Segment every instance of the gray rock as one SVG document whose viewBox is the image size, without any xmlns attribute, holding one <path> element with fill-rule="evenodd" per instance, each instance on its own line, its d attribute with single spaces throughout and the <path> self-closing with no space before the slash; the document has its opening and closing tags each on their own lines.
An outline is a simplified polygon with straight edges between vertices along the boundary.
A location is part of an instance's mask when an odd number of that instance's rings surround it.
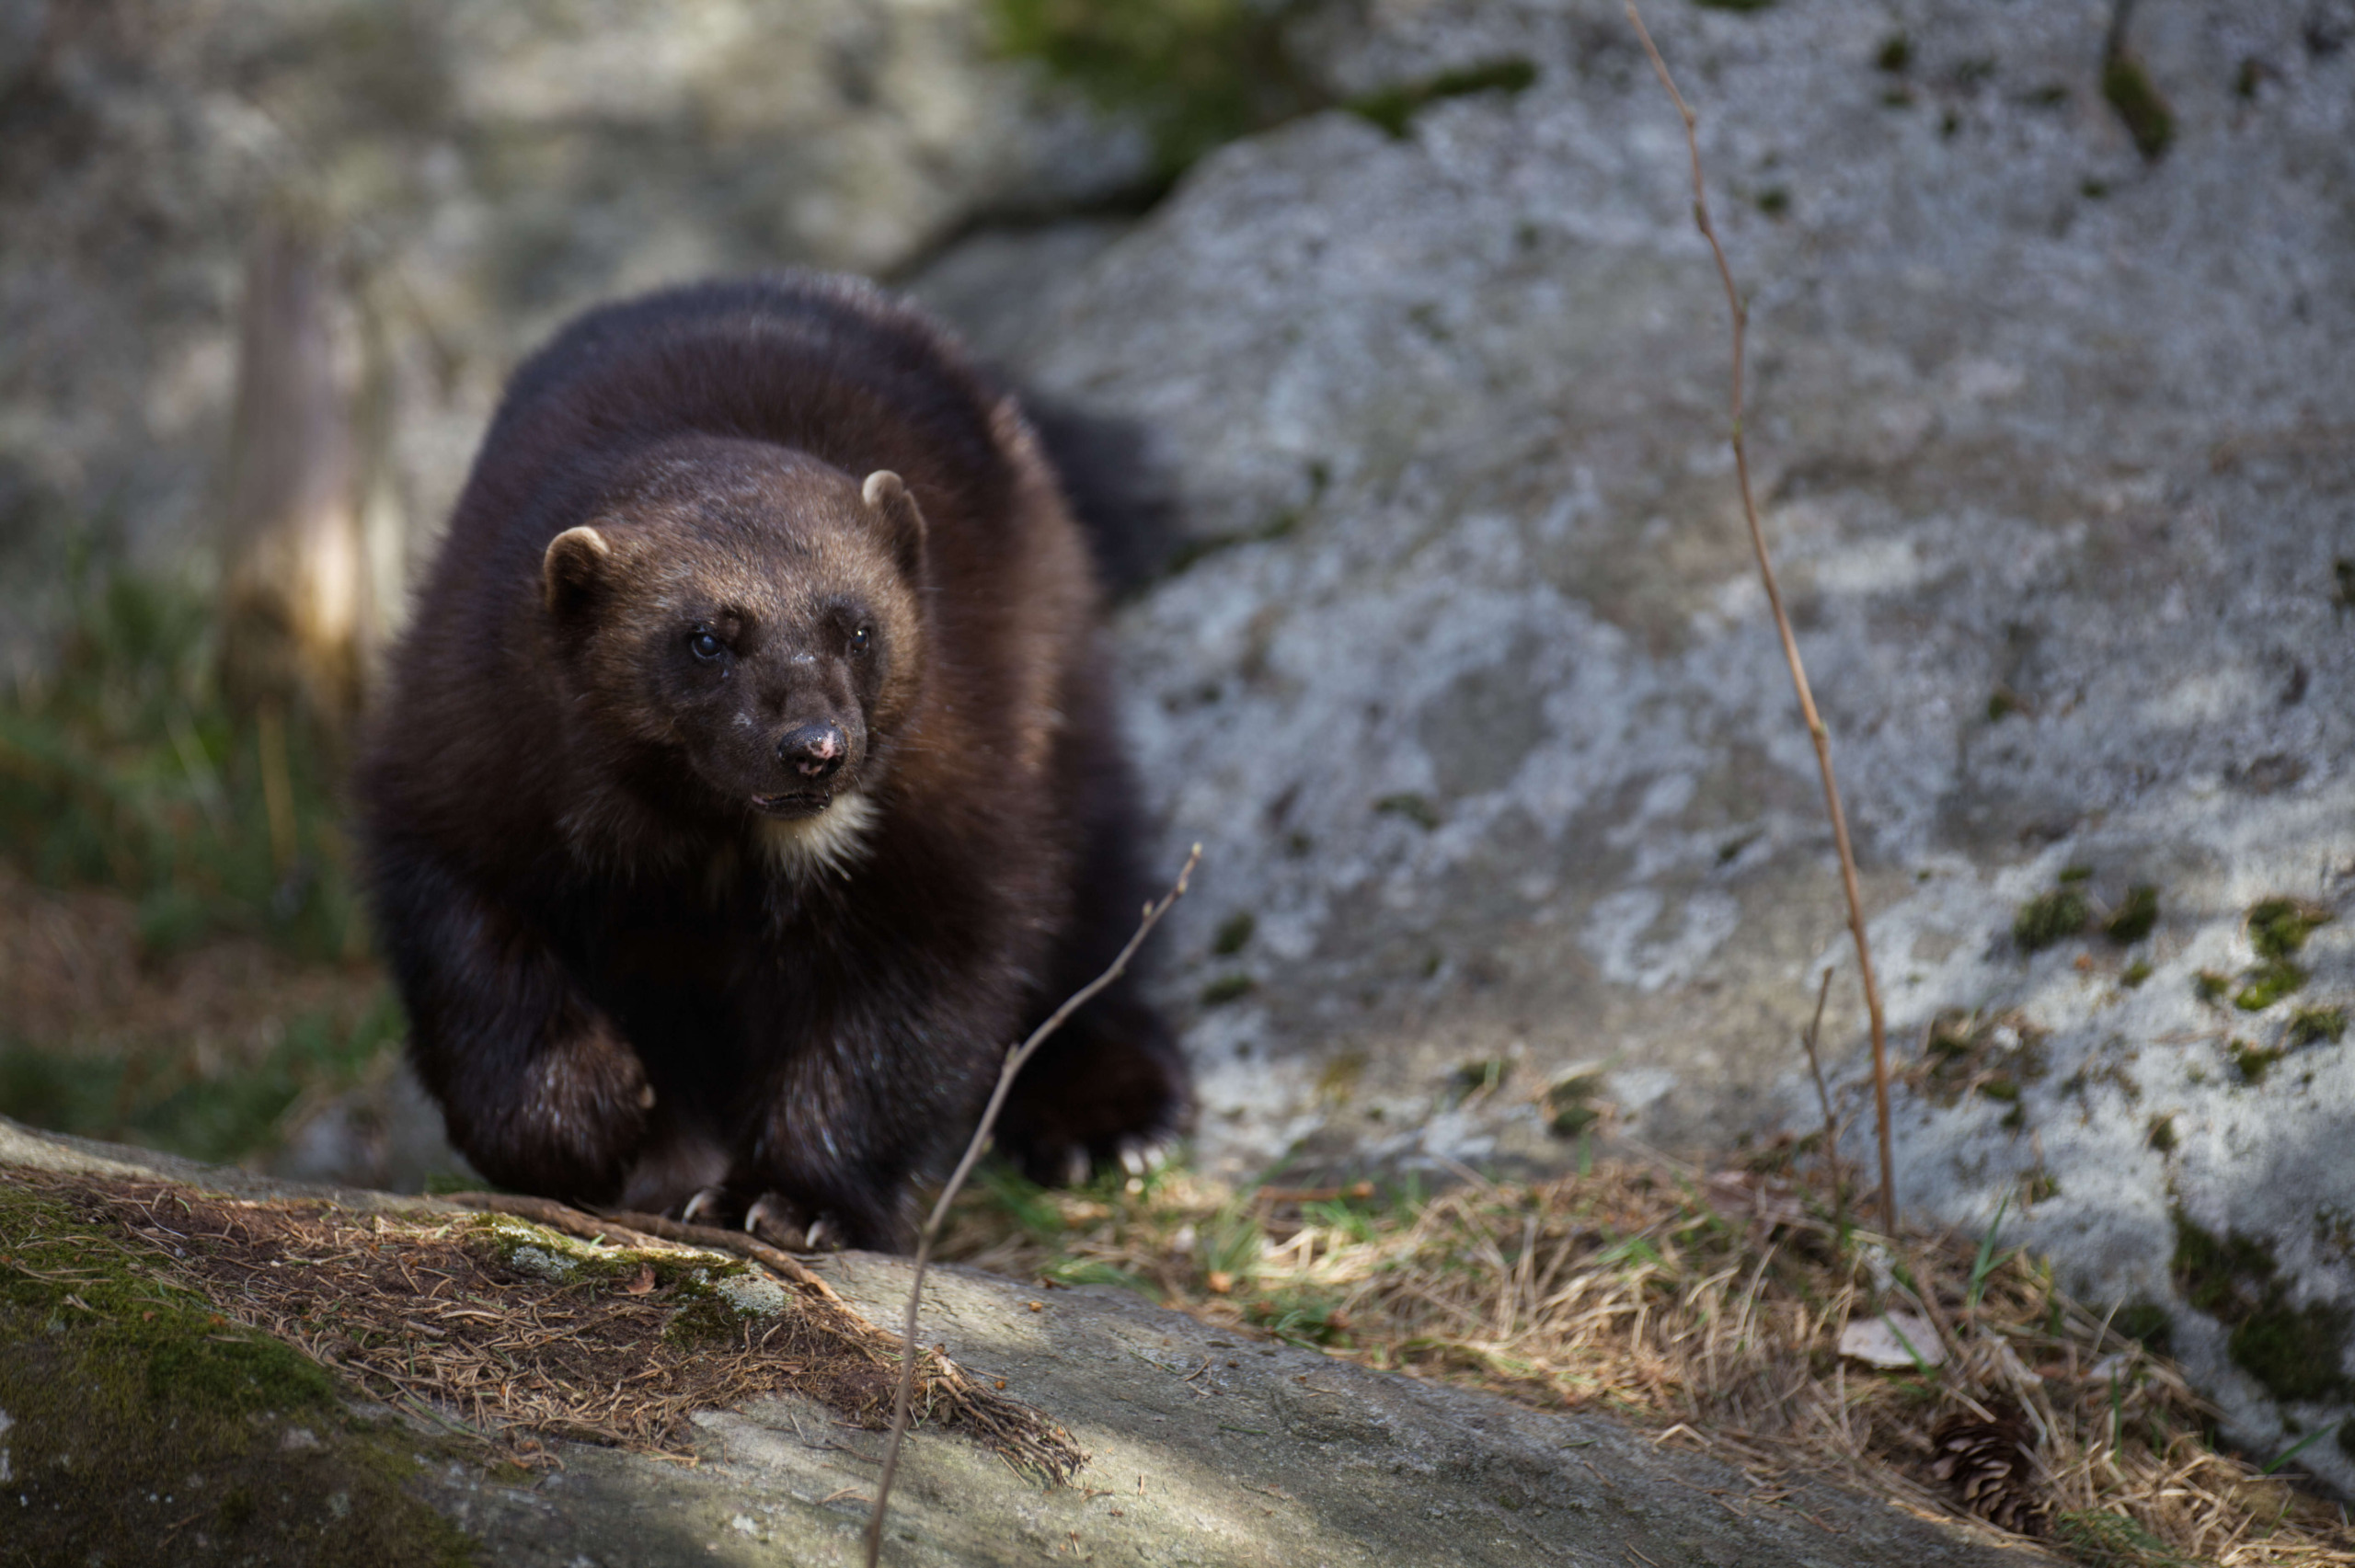
<svg viewBox="0 0 2355 1568">
<path fill-rule="evenodd" d="M 2174 112 L 2173 146 L 2146 162 L 2099 91 L 2107 6 L 1824 3 L 1738 14 L 1662 3 L 1648 19 L 1700 115 L 1715 212 L 1752 310 L 1749 440 L 1769 537 L 1832 735 L 1856 838 L 1897 1065 L 1901 1193 L 1917 1213 L 2046 1250 L 2090 1300 L 2158 1305 L 2234 1436 L 2264 1458 L 2355 1409 L 2354 1061 L 2326 1026 L 2355 989 L 2355 924 L 2315 933 L 2303 990 L 2251 1012 L 2196 996 L 2197 975 L 2251 967 L 2246 911 L 2270 895 L 2342 907 L 2355 866 L 2355 50 L 2330 48 L 2300 3 L 2142 6 L 2129 42 Z M 1199 839 L 1205 869 L 1167 934 L 1167 987 L 1203 1072 L 1205 1155 L 1230 1172 L 1274 1160 L 1558 1166 L 1545 1087 L 1591 1072 L 1625 1135 L 1715 1151 L 1818 1122 L 1798 1042 L 1822 967 L 1835 971 L 1827 1035 L 1853 1157 L 1869 1164 L 1863 1015 L 1814 766 L 1749 556 L 1727 451 L 1725 303 L 1691 218 L 1683 134 L 1614 3 L 1376 7 L 1329 69 L 1361 83 L 1511 54 L 1538 66 L 1534 88 L 1438 102 L 1399 140 L 1336 112 L 1227 148 L 994 341 L 1039 385 L 1155 426 L 1187 494 L 1196 557 L 1121 621 L 1130 719 L 1174 864 Z M 2017 911 L 2078 868 L 2095 917 L 2155 886 L 2156 929 L 2131 944 L 2076 933 L 2031 954 L 2011 934 Z M 2190 1307 L 2201 1232 L 2255 1238 L 2272 1261 Z M 2355 1463 L 2326 1441 L 2302 1459 L 2346 1488 Z M 1247 912 L 1248 940 L 1222 956 L 1212 935 Z M 1925 1052 L 1934 1019 L 1974 1015 Z M 1901 31 L 1907 69 L 1878 63 Z"/>
<path fill-rule="evenodd" d="M 48 22 L 48 0 L 0 0 L 0 94 L 6 94 L 35 68 L 40 44 Z"/>
<path fill-rule="evenodd" d="M 1043 1490 L 970 1440 L 920 1430 L 908 1439 L 883 1561 L 909 1564 L 1028 1563 L 1066 1552 L 1102 1563 L 1250 1565 L 1626 1563 L 1629 1548 L 1651 1562 L 1855 1568 L 1901 1561 L 1938 1568 L 2051 1561 L 1820 1482 L 1757 1488 L 1731 1471 L 1597 1416 L 1548 1416 L 1463 1391 L 1415 1383 L 1284 1346 L 1224 1335 L 1118 1291 L 1055 1289 L 1037 1298 L 1012 1281 L 952 1268 L 927 1278 L 925 1337 L 1055 1416 L 1092 1456 L 1073 1487 Z M 526 1487 L 458 1458 L 417 1454 L 408 1488 L 482 1542 L 488 1560 L 520 1568 L 654 1568 L 692 1563 L 858 1563 L 881 1435 L 845 1426 L 825 1407 L 783 1397 L 698 1415 L 700 1462 L 693 1469 L 577 1444 L 557 1445 L 563 1467 Z M 0 1119 L 0 1162 L 128 1172 L 167 1166 L 172 1178 L 243 1192 L 298 1193 L 304 1189 L 24 1131 Z M 826 1265 L 837 1288 L 873 1320 L 898 1322 L 911 1276 L 906 1260 L 843 1253 Z M 289 1453 L 320 1442 L 311 1428 L 293 1427 L 280 1440 Z"/>
</svg>

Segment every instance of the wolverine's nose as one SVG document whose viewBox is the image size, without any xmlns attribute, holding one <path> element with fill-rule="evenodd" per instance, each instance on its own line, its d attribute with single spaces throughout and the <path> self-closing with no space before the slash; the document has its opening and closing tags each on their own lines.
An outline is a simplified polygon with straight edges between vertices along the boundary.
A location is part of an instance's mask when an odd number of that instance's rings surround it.
<svg viewBox="0 0 2355 1568">
<path fill-rule="evenodd" d="M 824 782 L 841 768 L 847 751 L 847 739 L 838 725 L 829 721 L 803 725 L 786 733 L 777 743 L 779 760 L 801 776 L 812 782 Z"/>
</svg>

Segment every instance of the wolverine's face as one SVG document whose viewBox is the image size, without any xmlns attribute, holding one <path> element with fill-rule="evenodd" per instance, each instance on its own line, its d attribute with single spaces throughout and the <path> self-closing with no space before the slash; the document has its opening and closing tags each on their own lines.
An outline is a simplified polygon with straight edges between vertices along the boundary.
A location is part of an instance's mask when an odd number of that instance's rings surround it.
<svg viewBox="0 0 2355 1568">
<path fill-rule="evenodd" d="M 542 567 L 549 613 L 600 722 L 661 774 L 645 786 L 696 811 L 788 822 L 815 818 L 878 777 L 887 765 L 892 728 L 913 699 L 922 640 L 915 589 L 923 552 L 923 521 L 895 475 L 875 474 L 864 484 L 810 459 L 756 443 L 698 438 L 667 446 L 639 467 L 591 526 L 567 531 L 550 544 Z"/>
</svg>

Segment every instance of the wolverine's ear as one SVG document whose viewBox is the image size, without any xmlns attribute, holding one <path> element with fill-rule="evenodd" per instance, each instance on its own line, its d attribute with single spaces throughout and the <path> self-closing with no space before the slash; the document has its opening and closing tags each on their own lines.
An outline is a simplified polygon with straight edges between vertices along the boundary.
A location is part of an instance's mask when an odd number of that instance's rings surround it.
<svg viewBox="0 0 2355 1568">
<path fill-rule="evenodd" d="M 887 535 L 901 567 L 912 581 L 920 575 L 925 543 L 926 526 L 919 508 L 899 475 L 890 470 L 878 470 L 867 475 L 860 493 L 867 506 L 880 516 L 888 530 Z"/>
<path fill-rule="evenodd" d="M 560 618 L 567 617 L 593 600 L 603 585 L 604 568 L 611 556 L 611 547 L 598 530 L 585 525 L 572 527 L 557 535 L 546 550 L 543 560 L 544 600 L 548 609 Z"/>
</svg>

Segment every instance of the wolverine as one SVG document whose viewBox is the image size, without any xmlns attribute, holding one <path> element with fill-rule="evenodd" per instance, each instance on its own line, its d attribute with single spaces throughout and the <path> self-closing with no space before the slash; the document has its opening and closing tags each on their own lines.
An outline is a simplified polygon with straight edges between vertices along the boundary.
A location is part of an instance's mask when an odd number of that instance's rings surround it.
<svg viewBox="0 0 2355 1568">
<path fill-rule="evenodd" d="M 521 368 L 506 390 L 392 660 L 388 694 L 359 773 L 361 829 L 374 915 L 409 1022 L 408 1051 L 456 1146 L 487 1179 L 528 1194 L 743 1225 L 804 1243 L 895 1248 L 909 1238 L 913 1184 L 964 1142 L 1011 1042 L 1110 962 L 1143 904 L 1133 783 L 1117 733 L 1096 562 L 1058 466 L 1017 398 L 917 309 L 851 279 L 794 275 L 671 291 L 589 312 Z M 1172 1035 L 1131 978 L 1078 1013 L 1025 1069 L 996 1130 L 1000 1149 L 1041 1181 L 1138 1155 L 1187 1127 L 1191 1091 Z"/>
</svg>

